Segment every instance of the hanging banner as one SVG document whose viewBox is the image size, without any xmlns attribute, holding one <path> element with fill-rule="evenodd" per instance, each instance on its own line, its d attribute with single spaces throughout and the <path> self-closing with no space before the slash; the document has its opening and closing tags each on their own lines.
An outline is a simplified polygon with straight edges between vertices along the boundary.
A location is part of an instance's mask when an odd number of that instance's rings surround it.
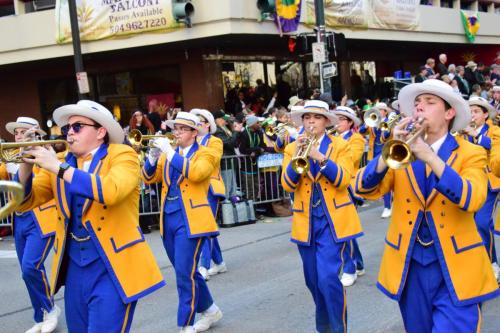
<svg viewBox="0 0 500 333">
<path fill-rule="evenodd" d="M 473 43 L 475 41 L 475 37 L 480 26 L 479 21 L 479 17 L 478 13 L 468 15 L 465 11 L 461 10 L 461 18 L 464 29 L 465 34 L 469 42 Z"/>
<path fill-rule="evenodd" d="M 367 0 L 325 0 L 324 8 L 325 10 L 325 24 L 329 27 L 348 27 L 354 29 L 364 29 L 368 27 L 367 12 Z M 307 24 L 315 25 L 315 11 L 314 0 L 307 0 Z"/>
<path fill-rule="evenodd" d="M 371 21 L 368 26 L 371 28 L 394 29 L 401 30 L 415 30 L 419 24 L 419 12 L 420 0 L 372 0 Z"/>
<path fill-rule="evenodd" d="M 301 8 L 302 0 L 276 0 L 276 15 L 275 19 L 281 33 L 283 32 L 287 33 L 296 31 L 298 27 L 300 20 L 301 12 Z"/>
<path fill-rule="evenodd" d="M 172 0 L 76 0 L 77 14 L 81 41 L 88 41 L 120 36 L 151 31 L 173 29 L 181 26 L 174 19 L 172 11 Z M 68 1 L 66 0 L 56 0 L 56 40 L 59 44 L 71 42 L 71 27 L 70 23 Z"/>
<path fill-rule="evenodd" d="M 419 0 L 325 0 L 325 23 L 327 27 L 335 27 L 355 29 L 366 29 L 370 28 L 404 30 L 416 30 L 419 25 Z M 307 7 L 305 24 L 315 25 L 315 21 L 314 0 L 307 0 Z"/>
</svg>

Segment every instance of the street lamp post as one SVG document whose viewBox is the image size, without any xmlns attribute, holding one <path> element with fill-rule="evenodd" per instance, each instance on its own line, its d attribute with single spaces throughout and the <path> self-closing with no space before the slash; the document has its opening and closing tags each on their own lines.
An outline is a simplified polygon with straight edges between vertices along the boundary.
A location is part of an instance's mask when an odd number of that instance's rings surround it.
<svg viewBox="0 0 500 333">
<path fill-rule="evenodd" d="M 74 53 L 75 73 L 78 81 L 80 81 L 79 77 L 84 75 L 79 73 L 84 73 L 83 63 L 81 51 L 80 38 L 78 22 L 76 5 L 75 0 L 68 0 L 70 21 L 71 26 L 72 38 L 73 49 Z M 81 83 L 77 81 L 78 91 L 78 97 L 80 100 L 85 98 L 87 93 L 86 89 L 81 90 Z M 85 83 L 88 88 L 88 83 L 86 79 L 86 73 L 85 76 Z"/>
<path fill-rule="evenodd" d="M 316 25 L 316 31 L 317 43 L 323 43 L 324 45 L 325 39 L 325 31 L 326 31 L 325 27 L 324 4 L 324 0 L 314 0 L 315 7 Z M 318 63 L 319 74 L 320 80 L 320 89 L 322 93 L 327 92 L 331 93 L 331 80 L 328 78 L 325 79 L 323 76 L 323 63 Z M 328 51 L 325 46 L 325 54 L 326 52 L 325 58 L 328 62 Z"/>
</svg>

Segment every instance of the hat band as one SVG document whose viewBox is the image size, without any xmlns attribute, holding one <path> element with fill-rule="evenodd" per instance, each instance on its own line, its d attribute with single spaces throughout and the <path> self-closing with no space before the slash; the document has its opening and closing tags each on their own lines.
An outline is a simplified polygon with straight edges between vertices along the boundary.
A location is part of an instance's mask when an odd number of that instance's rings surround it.
<svg viewBox="0 0 500 333">
<path fill-rule="evenodd" d="M 174 123 L 183 124 L 190 126 L 192 126 L 196 127 L 197 125 L 197 124 L 194 120 L 190 119 L 182 118 L 177 117 L 174 122 Z"/>
<path fill-rule="evenodd" d="M 309 107 L 304 107 L 304 111 L 316 112 L 327 113 L 327 109 L 326 111 L 324 108 L 312 106 L 307 106 Z"/>
<path fill-rule="evenodd" d="M 33 126 L 38 126 L 38 124 L 28 122 L 24 122 L 20 121 L 21 122 L 15 122 L 18 124 L 25 124 Z"/>
</svg>

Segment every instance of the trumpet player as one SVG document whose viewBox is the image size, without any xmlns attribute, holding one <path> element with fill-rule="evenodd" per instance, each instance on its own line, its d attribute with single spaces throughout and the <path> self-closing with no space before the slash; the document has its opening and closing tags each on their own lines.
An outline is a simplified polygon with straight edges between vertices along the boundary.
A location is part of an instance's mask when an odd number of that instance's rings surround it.
<svg viewBox="0 0 500 333">
<path fill-rule="evenodd" d="M 391 133 L 387 131 L 382 131 L 379 127 L 380 123 L 388 121 L 388 114 L 391 110 L 386 103 L 379 102 L 371 109 L 367 112 L 377 112 L 380 116 L 377 127 L 369 127 L 366 123 L 361 126 L 359 130 L 360 134 L 364 135 L 368 134 L 368 154 L 367 161 L 370 161 L 376 158 L 381 153 L 383 145 L 389 138 Z M 392 215 L 391 204 L 392 196 L 390 191 L 383 196 L 384 208 L 380 218 L 388 218 Z"/>
<path fill-rule="evenodd" d="M 216 158 L 216 166 L 210 178 L 210 185 L 208 195 L 208 200 L 215 220 L 217 220 L 217 213 L 220 200 L 224 200 L 225 196 L 225 186 L 221 174 L 220 166 L 223 153 L 223 143 L 221 139 L 213 135 L 217 129 L 214 117 L 210 111 L 202 109 L 194 109 L 190 112 L 200 118 L 200 126 L 198 136 L 198 140 L 199 144 L 211 149 L 212 153 Z M 207 238 L 203 245 L 201 256 L 201 261 L 199 271 L 206 281 L 211 275 L 227 272 L 227 267 L 223 260 L 222 253 L 217 236 Z M 210 268 L 212 259 L 215 265 Z"/>
<path fill-rule="evenodd" d="M 20 181 L 25 187 L 25 200 L 19 208 L 24 212 L 54 199 L 57 207 L 56 231 L 54 245 L 54 256 L 51 275 L 52 296 L 64 285 L 64 294 L 66 323 L 69 332 L 129 332 L 138 299 L 151 293 L 165 284 L 152 252 L 138 226 L 138 213 L 140 168 L 136 153 L 130 146 L 123 145 L 124 133 L 119 123 L 114 120 L 111 112 L 100 104 L 87 100 L 82 100 L 75 104 L 66 105 L 54 110 L 53 118 L 67 137 L 70 152 L 66 156 L 64 161 L 60 161 L 54 152 L 40 146 L 33 147 L 26 152 L 25 162 L 20 165 L 18 176 Z M 31 176 L 34 163 L 44 169 L 34 177 Z"/>
<path fill-rule="evenodd" d="M 219 159 L 211 149 L 199 144 L 196 140 L 200 126 L 199 118 L 194 114 L 186 112 L 179 112 L 174 120 L 167 120 L 166 124 L 172 129 L 176 140 L 177 148 L 173 147 L 168 139 L 164 138 L 155 139 L 154 145 L 159 149 L 159 155 L 152 148 L 142 170 L 143 178 L 146 183 L 152 183 L 163 182 L 162 191 L 162 200 L 160 220 L 160 232 L 165 249 L 175 271 L 179 301 L 177 316 L 177 322 L 181 333 L 193 333 L 205 331 L 222 318 L 222 313 L 213 300 L 207 285 L 204 279 L 197 269 L 203 243 L 206 237 L 211 237 L 219 234 L 213 213 L 208 199 L 210 183 L 210 178 L 217 166 Z M 195 312 L 201 313 L 201 318 L 194 324 Z"/>
<path fill-rule="evenodd" d="M 496 130 L 493 134 L 492 141 L 492 147 L 490 155 L 490 161 L 491 171 L 496 177 L 500 177 L 500 131 Z M 498 210 L 496 220 L 495 226 L 494 230 L 495 234 L 500 235 L 500 210 Z"/>
<path fill-rule="evenodd" d="M 402 113 L 411 118 L 407 118 L 394 128 L 394 136 L 398 139 L 404 139 L 409 133 L 403 128 L 412 120 L 419 119 L 426 134 L 415 138 L 409 148 L 416 159 L 404 169 L 388 168 L 382 156 L 373 160 L 364 168 L 358 171 L 356 182 L 356 193 L 370 199 L 376 199 L 389 191 L 394 190 L 394 212 L 387 231 L 377 286 L 387 296 L 398 301 L 404 324 L 407 332 L 476 332 L 480 330 L 481 316 L 480 302 L 499 296 L 500 291 L 492 271 L 490 261 L 474 220 L 474 215 L 485 202 L 487 190 L 487 177 L 484 171 L 487 161 L 485 150 L 460 138 L 456 138 L 449 134 L 449 130 L 460 131 L 470 122 L 471 117 L 467 102 L 457 95 L 449 85 L 441 81 L 431 79 L 423 82 L 407 85 L 400 92 L 398 97 Z"/>
<path fill-rule="evenodd" d="M 57 214 L 53 201 L 23 213 L 16 212 L 12 216 L 12 227 L 17 257 L 21 267 L 22 277 L 26 285 L 34 313 L 34 326 L 26 331 L 30 333 L 45 332 L 52 332 L 57 326 L 60 309 L 55 305 L 53 297 L 49 292 L 50 288 L 44 263 L 49 253 L 54 241 L 55 226 Z M 23 142 L 27 136 L 32 140 L 36 136 L 44 137 L 46 133 L 39 128 L 38 120 L 28 117 L 18 117 L 16 121 L 7 123 L 6 130 L 14 136 L 15 142 Z M 8 162 L 0 166 L 0 179 L 5 180 L 12 180 L 18 171 L 19 164 Z M 38 173 L 40 169 L 33 170 Z"/>
<path fill-rule="evenodd" d="M 356 203 L 362 199 L 354 195 L 352 188 L 354 184 L 355 174 L 359 168 L 364 150 L 365 142 L 364 138 L 358 133 L 354 132 L 354 128 L 359 126 L 361 123 L 360 119 L 357 117 L 355 111 L 348 107 L 344 106 L 339 106 L 332 112 L 337 116 L 338 120 L 336 130 L 341 138 L 345 140 L 349 145 L 353 162 L 353 171 L 349 188 L 349 192 L 355 202 Z M 361 276 L 365 273 L 363 260 L 357 240 L 354 238 L 347 243 L 343 258 L 344 262 L 343 273 L 341 278 L 341 282 L 344 287 L 352 286 L 355 282 L 358 276 Z"/>
<path fill-rule="evenodd" d="M 337 116 L 329 112 L 327 102 L 313 100 L 306 102 L 303 109 L 291 112 L 292 120 L 296 123 L 302 123 L 307 132 L 301 135 L 285 149 L 281 182 L 285 190 L 294 194 L 292 231 L 291 240 L 296 243 L 302 260 L 305 282 L 313 297 L 316 307 L 316 328 L 318 332 L 344 332 L 347 328 L 346 295 L 339 276 L 343 262 L 342 257 L 348 241 L 363 234 L 361 225 L 348 189 L 353 169 L 352 157 L 348 143 L 338 137 L 325 135 L 326 128 L 337 123 Z M 309 166 L 308 171 L 300 174 L 293 161 L 300 157 L 306 159 Z M 303 150 L 309 151 L 308 156 L 299 156 Z M 318 142 L 317 146 L 311 142 Z"/>
<path fill-rule="evenodd" d="M 486 201 L 480 210 L 475 213 L 475 218 L 477 227 L 480 233 L 492 263 L 492 267 L 496 277 L 498 279 L 500 269 L 498 265 L 493 232 L 494 228 L 493 214 L 498 194 L 500 191 L 500 177 L 495 176 L 491 171 L 489 164 L 486 170 L 488 177 L 488 184 Z M 467 126 L 465 130 L 467 140 L 472 143 L 480 146 L 484 148 L 489 156 L 492 151 L 492 138 L 500 129 L 487 123 L 487 119 L 493 119 L 496 115 L 496 110 L 489 104 L 487 100 L 481 97 L 470 97 L 469 104 L 473 126 Z"/>
</svg>

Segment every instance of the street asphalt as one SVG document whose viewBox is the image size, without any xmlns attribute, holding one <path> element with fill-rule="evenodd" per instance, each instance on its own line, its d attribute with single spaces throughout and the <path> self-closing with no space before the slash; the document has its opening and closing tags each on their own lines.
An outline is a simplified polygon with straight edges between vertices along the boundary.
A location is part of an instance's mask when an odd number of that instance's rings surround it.
<svg viewBox="0 0 500 333">
<path fill-rule="evenodd" d="M 218 333 L 293 333 L 315 332 L 314 317 L 314 304 L 304 282 L 300 259 L 296 246 L 289 241 L 290 218 L 272 218 L 255 224 L 223 229 L 219 238 L 228 272 L 212 277 L 208 283 L 216 304 L 223 310 L 224 318 L 208 332 Z M 372 202 L 370 207 L 363 208 L 360 215 L 366 235 L 359 240 L 366 267 L 366 274 L 358 279 L 354 286 L 347 288 L 348 306 L 348 332 L 379 333 L 404 332 L 403 326 L 397 303 L 384 296 L 375 286 L 388 220 L 380 220 L 381 206 Z M 176 324 L 177 294 L 173 269 L 163 248 L 158 231 L 153 231 L 147 239 L 155 254 L 167 283 L 166 287 L 138 301 L 131 332 L 179 332 Z M 33 313 L 15 254 L 13 239 L 9 237 L 0 242 L 0 333 L 12 333 L 23 332 L 33 324 Z M 483 304 L 483 318 L 482 333 L 500 332 L 500 298 Z M 56 296 L 56 303 L 64 310 L 63 289 Z M 63 314 L 56 332 L 67 332 Z M 45 263 L 49 271 L 52 260 L 52 255 Z"/>
</svg>

